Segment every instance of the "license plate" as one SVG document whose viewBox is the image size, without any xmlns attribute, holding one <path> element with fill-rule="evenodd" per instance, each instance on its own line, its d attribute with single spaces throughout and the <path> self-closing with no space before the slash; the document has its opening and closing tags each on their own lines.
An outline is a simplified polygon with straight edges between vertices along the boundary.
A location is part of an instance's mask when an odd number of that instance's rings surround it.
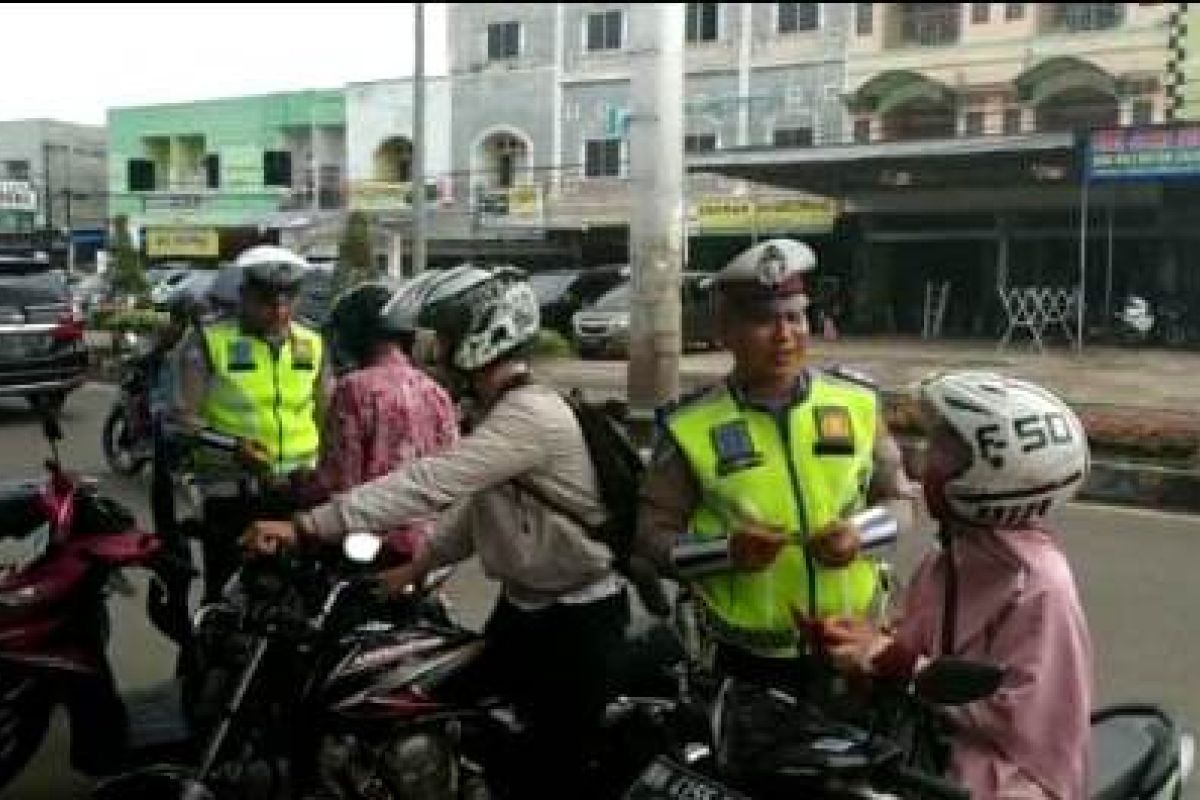
<svg viewBox="0 0 1200 800">
<path fill-rule="evenodd" d="M 749 800 L 746 796 L 734 791 L 714 780 L 696 773 L 668 759 L 660 757 L 650 764 L 626 794 L 624 800 Z"/>
</svg>

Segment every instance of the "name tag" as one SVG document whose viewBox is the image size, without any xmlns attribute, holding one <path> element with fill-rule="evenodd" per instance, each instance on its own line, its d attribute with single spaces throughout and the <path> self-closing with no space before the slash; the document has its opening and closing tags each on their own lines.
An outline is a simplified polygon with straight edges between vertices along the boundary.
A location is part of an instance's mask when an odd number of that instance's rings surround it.
<svg viewBox="0 0 1200 800">
<path fill-rule="evenodd" d="M 756 451 L 750 433 L 748 424 L 744 419 L 723 424 L 712 429 L 713 446 L 717 457 L 717 470 L 719 475 L 724 475 L 758 466 L 763 462 L 763 455 Z"/>
</svg>

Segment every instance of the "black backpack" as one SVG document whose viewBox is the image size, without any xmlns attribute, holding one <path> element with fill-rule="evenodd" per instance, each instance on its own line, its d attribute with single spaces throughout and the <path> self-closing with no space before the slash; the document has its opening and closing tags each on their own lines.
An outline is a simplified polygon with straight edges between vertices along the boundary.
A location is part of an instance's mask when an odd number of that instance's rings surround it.
<svg viewBox="0 0 1200 800">
<path fill-rule="evenodd" d="M 640 486 L 645 466 L 641 457 L 625 431 L 621 420 L 622 412 L 618 403 L 595 404 L 586 401 L 577 389 L 563 396 L 579 423 L 596 475 L 600 499 L 607 512 L 607 518 L 601 526 L 588 525 L 578 512 L 548 498 L 530 484 L 518 480 L 520 487 L 554 510 L 568 517 L 587 530 L 593 538 L 606 544 L 613 553 L 615 565 L 621 573 L 627 573 L 637 527 L 637 516 Z"/>
</svg>

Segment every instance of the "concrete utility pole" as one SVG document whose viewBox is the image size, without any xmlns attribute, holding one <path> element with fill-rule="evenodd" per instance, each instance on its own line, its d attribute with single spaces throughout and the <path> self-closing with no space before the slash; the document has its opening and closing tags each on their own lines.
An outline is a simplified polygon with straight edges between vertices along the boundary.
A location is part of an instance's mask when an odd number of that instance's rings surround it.
<svg viewBox="0 0 1200 800">
<path fill-rule="evenodd" d="M 630 229 L 630 259 L 633 275 L 628 382 L 628 397 L 633 420 L 648 421 L 656 407 L 678 396 L 678 371 L 681 348 L 681 268 L 685 243 L 683 192 L 683 118 L 685 3 L 647 3 L 633 5 L 630 11 L 631 48 L 635 62 L 632 74 L 629 128 L 629 166 L 633 196 Z"/>
<path fill-rule="evenodd" d="M 414 275 L 422 273 L 426 266 L 426 239 L 425 154 L 426 148 L 425 125 L 425 80 L 424 47 L 425 43 L 424 4 L 419 2 L 415 4 L 415 55 L 413 79 L 413 125 L 411 182 L 412 190 L 412 271 Z"/>
</svg>

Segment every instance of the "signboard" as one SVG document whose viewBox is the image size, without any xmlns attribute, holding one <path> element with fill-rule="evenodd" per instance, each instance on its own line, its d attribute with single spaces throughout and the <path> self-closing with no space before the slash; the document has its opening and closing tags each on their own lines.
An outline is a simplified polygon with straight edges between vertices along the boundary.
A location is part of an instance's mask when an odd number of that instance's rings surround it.
<svg viewBox="0 0 1200 800">
<path fill-rule="evenodd" d="M 544 223 L 542 197 L 539 186 L 527 184 L 505 188 L 485 190 L 481 189 L 477 195 L 477 207 L 480 223 L 486 226 L 540 225 Z"/>
<path fill-rule="evenodd" d="M 36 212 L 38 207 L 38 197 L 30 183 L 26 181 L 6 180 L 0 180 L 0 211 Z"/>
<path fill-rule="evenodd" d="M 720 234 L 826 233 L 834 227 L 840 212 L 838 202 L 831 198 L 797 197 L 724 197 L 701 198 L 692 204 L 689 215 L 689 225 L 691 233 Z"/>
<path fill-rule="evenodd" d="M 1103 130 L 1092 132 L 1089 143 L 1087 164 L 1089 180 L 1135 179 L 1190 176 L 1200 176 L 1200 123 L 1177 127 L 1153 127 Z"/>
<path fill-rule="evenodd" d="M 408 182 L 356 181 L 350 185 L 350 209 L 371 212 L 407 210 L 411 208 L 411 196 L 412 184 Z M 436 182 L 426 182 L 426 198 L 427 204 L 439 203 L 440 195 Z"/>
<path fill-rule="evenodd" d="M 149 257 L 166 257 L 170 256 L 185 257 L 216 258 L 219 254 L 219 235 L 215 229 L 179 228 L 151 228 L 146 231 L 146 252 Z"/>
</svg>

